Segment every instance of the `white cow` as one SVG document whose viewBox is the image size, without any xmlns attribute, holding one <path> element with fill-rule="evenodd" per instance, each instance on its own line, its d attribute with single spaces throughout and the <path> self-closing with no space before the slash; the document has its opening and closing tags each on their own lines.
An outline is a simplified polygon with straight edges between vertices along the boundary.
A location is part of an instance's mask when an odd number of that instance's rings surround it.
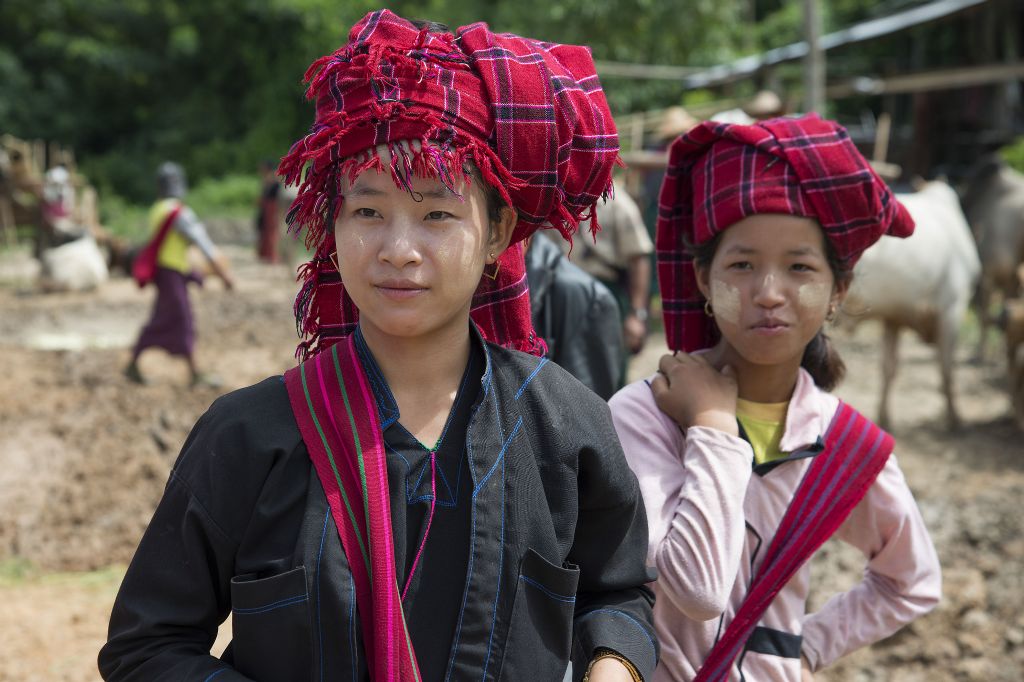
<svg viewBox="0 0 1024 682">
<path fill-rule="evenodd" d="M 1005 305 L 1005 301 L 1019 296 L 1024 289 L 1015 272 L 1024 262 L 1024 175 L 1014 170 L 998 157 L 989 157 L 983 159 L 977 164 L 966 184 L 963 194 L 963 206 L 974 233 L 983 267 L 982 274 L 974 302 L 980 326 L 979 344 L 976 357 L 984 359 L 989 326 L 994 322 L 990 307 L 994 297 L 1001 298 L 1000 305 Z"/>
<path fill-rule="evenodd" d="M 883 381 L 878 421 L 883 426 L 890 422 L 888 398 L 897 367 L 898 334 L 903 327 L 914 329 L 926 342 L 937 344 L 949 428 L 957 428 L 960 421 L 954 405 L 952 369 L 957 336 L 979 277 L 981 267 L 977 249 L 955 191 L 944 181 L 931 181 L 913 194 L 896 195 L 915 219 L 916 229 L 911 237 L 904 239 L 884 237 L 864 253 L 854 270 L 855 277 L 843 311 L 857 319 L 880 319 L 884 326 L 883 361 Z"/>
</svg>

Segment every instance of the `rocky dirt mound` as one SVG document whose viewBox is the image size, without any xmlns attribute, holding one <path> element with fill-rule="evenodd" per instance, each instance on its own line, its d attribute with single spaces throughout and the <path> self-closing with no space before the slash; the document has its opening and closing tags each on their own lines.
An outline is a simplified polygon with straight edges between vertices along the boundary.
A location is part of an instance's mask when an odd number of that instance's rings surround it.
<svg viewBox="0 0 1024 682">
<path fill-rule="evenodd" d="M 152 383 L 139 388 L 120 374 L 133 339 L 147 312 L 151 295 L 120 279 L 90 294 L 20 295 L 15 289 L 0 287 L 0 527 L 0 561 L 27 561 L 44 571 L 92 569 L 128 561 L 164 485 L 173 460 L 193 423 L 220 392 L 246 385 L 290 367 L 296 339 L 290 310 L 295 283 L 286 269 L 258 265 L 242 254 L 233 254 L 240 287 L 227 293 L 215 282 L 193 294 L 198 317 L 200 362 L 223 377 L 224 387 L 188 389 L 185 366 L 154 351 L 141 363 Z M 932 350 L 907 337 L 893 402 L 899 459 L 935 539 L 944 568 L 945 600 L 937 611 L 876 646 L 850 656 L 818 679 L 853 681 L 1021 680 L 1024 665 L 1024 523 L 1018 507 L 1024 496 L 1024 437 L 1008 419 L 1009 405 L 1001 385 L 1000 365 L 958 367 L 959 404 L 967 427 L 957 435 L 946 432 Z M 851 372 L 839 394 L 871 415 L 877 400 L 877 331 L 866 327 L 838 341 Z M 830 543 L 815 560 L 812 606 L 858 581 L 864 559 L 847 547 Z M 55 590 L 26 589 L 24 612 L 67 610 L 74 599 L 64 584 Z M 85 650 L 99 648 L 108 602 L 86 633 L 82 614 L 74 615 L 63 638 L 96 638 Z M 92 660 L 82 659 L 81 669 L 63 671 L 44 679 L 95 679 Z M 655 346 L 634 363 L 634 376 L 652 372 L 659 352 Z M 38 656 L 52 656 L 50 632 L 39 634 Z M 0 679 L 26 679 L 13 669 L 0 655 Z"/>
</svg>

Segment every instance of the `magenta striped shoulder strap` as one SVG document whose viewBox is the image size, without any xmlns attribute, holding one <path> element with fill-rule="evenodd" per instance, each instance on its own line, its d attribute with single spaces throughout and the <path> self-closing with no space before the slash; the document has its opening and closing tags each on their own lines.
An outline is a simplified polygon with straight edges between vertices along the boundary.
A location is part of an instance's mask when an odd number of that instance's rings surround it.
<svg viewBox="0 0 1024 682">
<path fill-rule="evenodd" d="M 285 373 L 285 382 L 296 421 L 327 498 L 355 584 L 356 597 L 371 680 L 375 682 L 420 682 L 421 678 L 405 620 L 398 588 L 390 514 L 388 481 L 383 440 L 374 397 L 356 351 L 352 337 L 348 336 Z"/>
<path fill-rule="evenodd" d="M 729 672 L 754 628 L 775 597 L 798 570 L 839 527 L 865 495 L 893 451 L 894 438 L 847 404 L 841 402 L 824 437 L 824 450 L 814 457 L 794 495 L 745 598 L 732 621 L 708 655 L 694 682 L 722 682 L 728 679 Z"/>
</svg>

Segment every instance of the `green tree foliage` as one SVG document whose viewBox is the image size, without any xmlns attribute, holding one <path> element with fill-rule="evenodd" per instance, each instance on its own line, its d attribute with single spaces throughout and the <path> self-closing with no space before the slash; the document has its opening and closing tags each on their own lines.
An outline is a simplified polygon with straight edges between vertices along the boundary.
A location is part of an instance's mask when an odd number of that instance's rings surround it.
<svg viewBox="0 0 1024 682">
<path fill-rule="evenodd" d="M 529 0 L 484 3 L 468 1 L 427 0 L 402 4 L 406 16 L 418 15 L 444 21 L 453 27 L 477 21 L 486 21 L 493 30 L 512 32 L 555 42 L 589 45 L 596 60 L 645 64 L 710 65 L 735 56 L 738 39 L 743 30 L 742 19 L 747 0 L 688 0 L 684 3 L 655 0 Z M 614 112 L 621 113 L 679 102 L 679 89 L 676 83 L 603 77 L 603 85 Z"/>
<path fill-rule="evenodd" d="M 301 77 L 310 60 L 337 45 L 345 26 L 362 14 L 370 3 L 305 0 L 300 2 L 269 0 L 5 0 L 0 8 L 0 129 L 21 137 L 56 140 L 75 149 L 85 171 L 105 190 L 113 189 L 137 201 L 151 197 L 153 168 L 163 159 L 172 158 L 184 164 L 194 180 L 228 172 L 254 172 L 259 158 L 280 156 L 309 123 L 309 108 L 303 104 Z"/>
<path fill-rule="evenodd" d="M 75 149 L 82 168 L 105 193 L 112 191 L 138 202 L 152 198 L 152 171 L 161 160 L 174 159 L 184 164 L 194 182 L 233 173 L 253 173 L 260 158 L 280 157 L 309 124 L 313 109 L 303 98 L 302 74 L 312 59 L 341 45 L 350 24 L 379 4 L 364 0 L 4 0 L 0 5 L 0 130 L 24 138 L 54 140 Z M 590 45 L 597 60 L 697 66 L 710 64 L 786 42 L 799 34 L 799 0 L 688 0 L 684 3 L 655 0 L 408 0 L 386 4 L 401 15 L 444 22 L 453 27 L 486 20 L 494 30 L 514 32 L 553 41 Z M 614 111 L 621 113 L 680 101 L 677 84 L 607 77 L 604 84 Z M 862 0 L 838 0 L 831 15 L 853 16 L 871 4 Z M 766 26 L 762 34 L 749 29 L 755 20 Z"/>
</svg>

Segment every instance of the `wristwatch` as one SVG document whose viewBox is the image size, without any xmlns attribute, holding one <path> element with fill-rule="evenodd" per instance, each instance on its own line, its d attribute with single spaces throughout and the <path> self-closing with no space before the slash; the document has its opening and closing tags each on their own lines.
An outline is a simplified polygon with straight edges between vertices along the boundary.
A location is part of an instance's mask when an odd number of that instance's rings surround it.
<svg viewBox="0 0 1024 682">
<path fill-rule="evenodd" d="M 640 321 L 646 323 L 649 317 L 649 311 L 645 308 L 630 308 L 630 314 L 637 318 Z"/>
</svg>

